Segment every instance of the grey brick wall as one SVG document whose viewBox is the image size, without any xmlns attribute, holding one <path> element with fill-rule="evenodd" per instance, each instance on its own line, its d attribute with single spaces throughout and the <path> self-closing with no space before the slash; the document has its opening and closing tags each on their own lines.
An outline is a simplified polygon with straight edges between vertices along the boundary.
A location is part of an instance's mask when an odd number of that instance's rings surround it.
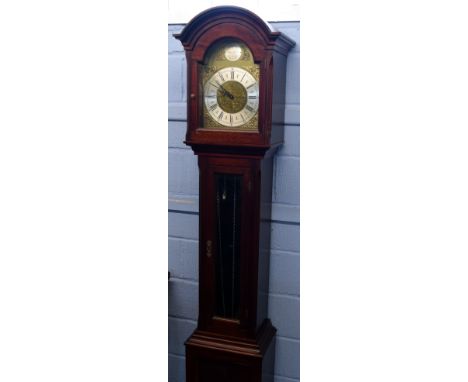
<svg viewBox="0 0 468 382">
<path fill-rule="evenodd" d="M 198 312 L 198 255 L 197 251 L 198 221 L 198 169 L 196 159 L 191 150 L 183 144 L 186 125 L 186 63 L 182 45 L 171 36 L 182 29 L 184 25 L 168 25 L 169 93 L 169 119 L 168 124 L 169 134 L 169 223 L 169 268 L 171 275 L 169 286 L 169 382 L 185 382 L 185 356 L 184 342 L 195 328 Z M 299 118 L 300 100 L 299 83 L 300 35 L 298 22 L 271 23 L 275 28 L 291 37 L 297 44 L 288 55 L 287 74 L 285 143 L 275 157 L 272 220 L 269 310 L 269 316 L 278 330 L 276 341 L 275 382 L 294 382 L 299 380 L 299 341 L 300 337 L 299 320 L 299 174 Z"/>
</svg>

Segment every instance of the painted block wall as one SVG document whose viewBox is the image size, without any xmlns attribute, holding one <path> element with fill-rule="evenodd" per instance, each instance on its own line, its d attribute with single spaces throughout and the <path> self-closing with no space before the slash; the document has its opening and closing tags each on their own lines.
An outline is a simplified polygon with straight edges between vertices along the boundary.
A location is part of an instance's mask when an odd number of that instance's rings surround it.
<svg viewBox="0 0 468 382">
<path fill-rule="evenodd" d="M 169 95 L 168 126 L 169 130 L 168 155 L 169 208 L 168 215 L 169 248 L 168 259 L 171 276 L 169 283 L 169 382 L 185 382 L 185 353 L 184 342 L 195 329 L 198 312 L 198 171 L 196 157 L 190 149 L 183 144 L 186 128 L 186 62 L 182 44 L 171 36 L 180 31 L 184 25 L 168 25 Z M 300 98 L 299 83 L 300 41 L 299 22 L 277 22 L 272 24 L 274 28 L 286 34 L 296 42 L 296 46 L 289 52 L 287 65 L 286 106 L 286 119 L 284 145 L 276 154 L 274 166 L 269 302 L 269 316 L 277 330 L 276 343 L 275 382 L 299 382 L 299 351 L 300 347 L 299 312 L 300 297 L 299 282 L 299 183 L 299 147 L 300 127 L 299 120 Z"/>
</svg>

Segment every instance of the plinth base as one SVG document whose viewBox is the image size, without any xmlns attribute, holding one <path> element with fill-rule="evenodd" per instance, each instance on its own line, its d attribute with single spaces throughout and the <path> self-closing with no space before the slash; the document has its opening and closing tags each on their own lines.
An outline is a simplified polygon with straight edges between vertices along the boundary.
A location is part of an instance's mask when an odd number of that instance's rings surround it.
<svg viewBox="0 0 468 382">
<path fill-rule="evenodd" d="M 271 324 L 270 320 L 265 320 L 255 339 L 234 339 L 211 333 L 201 331 L 197 329 L 186 342 L 186 382 L 273 382 L 273 378 L 275 351 L 275 336 L 276 330 Z"/>
</svg>

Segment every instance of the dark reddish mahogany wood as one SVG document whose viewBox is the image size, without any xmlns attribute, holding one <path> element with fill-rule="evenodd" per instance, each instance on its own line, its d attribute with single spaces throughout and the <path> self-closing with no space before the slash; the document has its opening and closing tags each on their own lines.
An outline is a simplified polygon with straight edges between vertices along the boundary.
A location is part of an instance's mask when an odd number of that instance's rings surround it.
<svg viewBox="0 0 468 382">
<path fill-rule="evenodd" d="M 282 143 L 282 127 L 281 123 L 284 115 L 285 72 L 287 52 L 295 43 L 282 33 L 272 31 L 264 21 L 250 11 L 236 7 L 214 7 L 203 12 L 192 19 L 181 33 L 175 35 L 182 43 L 185 49 L 187 61 L 188 98 L 187 113 L 189 123 L 186 136 L 186 143 L 191 146 L 203 144 L 250 147 L 266 150 L 272 146 Z M 208 47 L 221 38 L 227 37 L 236 38 L 244 42 L 251 50 L 255 61 L 260 67 L 259 112 L 259 132 L 215 131 L 201 128 L 201 95 L 198 91 L 199 77 L 199 67 L 203 62 Z M 272 132 L 272 126 L 278 130 Z M 274 113 L 271 105 L 275 105 Z"/>
<path fill-rule="evenodd" d="M 194 17 L 176 37 L 182 42 L 186 52 L 188 89 L 186 142 L 197 156 L 200 173 L 199 192 L 199 314 L 197 329 L 186 342 L 186 382 L 237 381 L 267 382 L 273 380 L 273 367 L 276 330 L 267 317 L 268 307 L 268 295 L 271 205 L 273 158 L 274 153 L 283 140 L 286 61 L 287 55 L 294 42 L 279 32 L 272 31 L 266 23 L 253 13 L 242 8 L 222 6 L 209 9 Z M 199 88 L 199 67 L 203 62 L 207 50 L 216 41 L 225 37 L 236 38 L 244 42 L 251 50 L 255 61 L 260 66 L 260 86 L 258 118 L 259 124 L 258 132 L 209 130 L 201 128 L 200 119 L 202 103 Z M 215 284 L 216 232 L 215 173 L 238 174 L 242 176 L 242 191 L 240 249 L 240 316 L 238 320 L 215 317 Z M 207 255 L 207 241 L 212 243 L 212 256 Z"/>
</svg>

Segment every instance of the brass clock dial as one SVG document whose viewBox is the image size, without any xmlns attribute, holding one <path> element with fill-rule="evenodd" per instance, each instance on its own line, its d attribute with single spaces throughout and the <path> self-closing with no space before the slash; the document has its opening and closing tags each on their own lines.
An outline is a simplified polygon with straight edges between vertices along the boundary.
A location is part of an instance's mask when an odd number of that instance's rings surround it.
<svg viewBox="0 0 468 382">
<path fill-rule="evenodd" d="M 223 126 L 232 127 L 237 127 L 245 124 L 251 120 L 256 114 L 258 110 L 259 100 L 259 90 L 258 83 L 254 77 L 246 70 L 242 68 L 232 66 L 224 68 L 216 72 L 209 78 L 205 84 L 204 93 L 204 102 L 207 110 L 212 119 Z"/>
<path fill-rule="evenodd" d="M 223 130 L 230 129 L 240 131 L 258 131 L 259 89 L 259 65 L 254 62 L 252 53 L 245 43 L 235 39 L 227 38 L 218 41 L 211 46 L 206 54 L 201 77 L 200 90 L 202 94 L 202 126 L 206 128 Z"/>
</svg>

